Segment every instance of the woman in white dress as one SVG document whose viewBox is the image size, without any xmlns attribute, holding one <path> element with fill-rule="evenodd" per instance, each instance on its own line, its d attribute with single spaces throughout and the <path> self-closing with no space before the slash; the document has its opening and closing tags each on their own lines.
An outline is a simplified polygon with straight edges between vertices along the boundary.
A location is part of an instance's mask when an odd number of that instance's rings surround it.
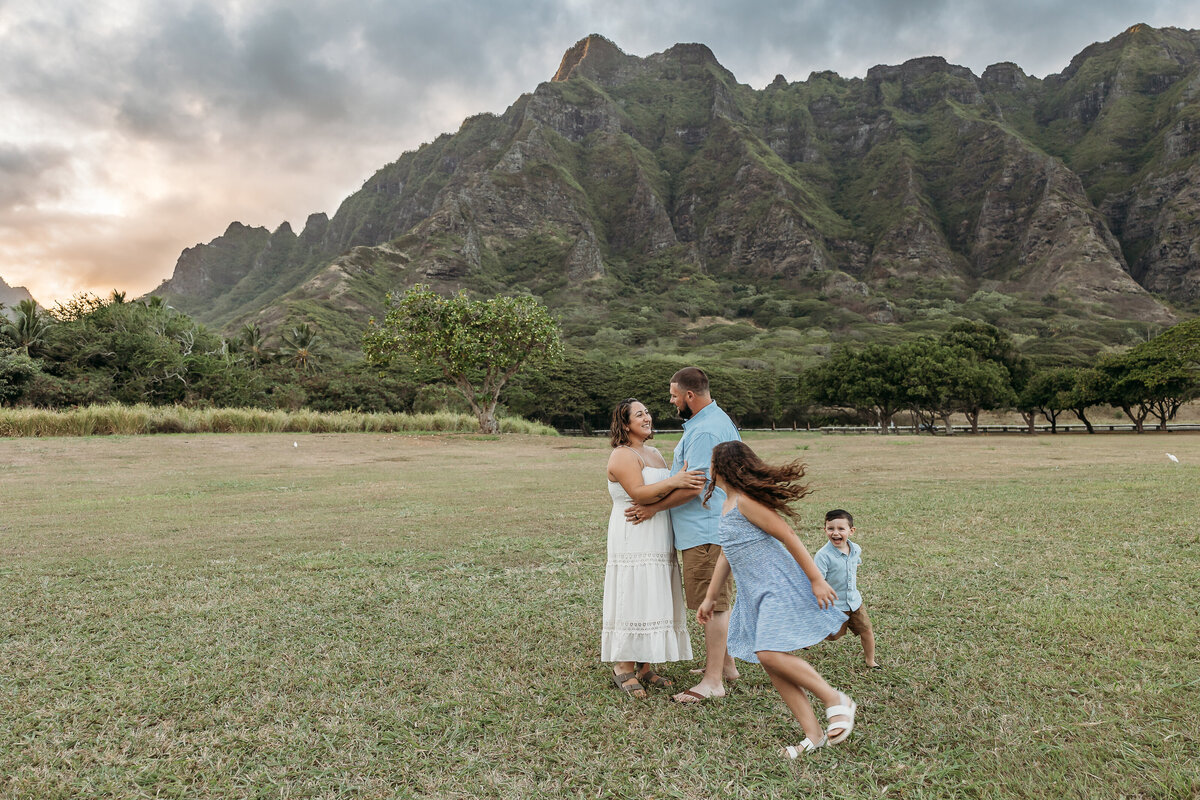
<svg viewBox="0 0 1200 800">
<path fill-rule="evenodd" d="M 692 655 L 678 565 L 669 514 L 658 514 L 636 527 L 625 520 L 624 509 L 633 502 L 644 505 L 658 501 L 677 489 L 695 489 L 704 486 L 705 472 L 684 468 L 673 477 L 660 453 L 646 443 L 653 437 L 652 416 L 643 404 L 632 398 L 620 402 L 614 410 L 610 432 L 613 451 L 607 463 L 608 486 L 613 505 L 608 526 L 607 557 L 604 588 L 601 660 L 613 663 L 612 681 L 616 687 L 639 699 L 646 697 L 645 685 L 668 689 L 674 683 L 654 673 L 654 662 L 690 660 Z"/>
</svg>

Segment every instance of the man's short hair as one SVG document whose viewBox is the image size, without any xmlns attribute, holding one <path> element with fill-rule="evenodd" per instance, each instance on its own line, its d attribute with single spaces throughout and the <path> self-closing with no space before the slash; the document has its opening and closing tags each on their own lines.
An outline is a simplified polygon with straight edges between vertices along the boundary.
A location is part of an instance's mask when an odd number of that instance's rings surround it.
<svg viewBox="0 0 1200 800">
<path fill-rule="evenodd" d="M 826 513 L 825 518 L 825 523 L 838 519 L 843 519 L 847 521 L 848 525 L 852 528 L 854 527 L 854 523 L 852 515 L 848 511 L 841 509 L 834 509 Z"/>
<path fill-rule="evenodd" d="M 686 367 L 676 372 L 672 377 L 670 383 L 677 385 L 680 390 L 684 392 L 690 391 L 700 396 L 709 395 L 709 379 L 704 371 L 696 367 Z"/>
</svg>

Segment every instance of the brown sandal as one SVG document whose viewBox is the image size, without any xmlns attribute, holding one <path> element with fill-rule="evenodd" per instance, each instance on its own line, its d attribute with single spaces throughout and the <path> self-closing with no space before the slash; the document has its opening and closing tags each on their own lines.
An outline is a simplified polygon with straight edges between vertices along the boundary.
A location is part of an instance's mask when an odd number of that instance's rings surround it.
<svg viewBox="0 0 1200 800">
<path fill-rule="evenodd" d="M 610 673 L 613 682 L 616 687 L 635 699 L 644 699 L 648 696 L 644 687 L 637 679 L 636 671 L 620 674 Z M 630 684 L 625 683 L 631 679 L 634 679 L 634 683 Z M 641 695 L 634 694 L 641 691 Z"/>
<path fill-rule="evenodd" d="M 649 685 L 659 689 L 667 689 L 675 687 L 674 681 L 663 677 L 659 675 L 651 668 L 643 664 L 639 664 L 639 669 L 642 665 L 647 667 L 646 671 L 638 675 L 639 682 L 649 683 Z"/>
<path fill-rule="evenodd" d="M 673 701 L 682 705 L 697 705 L 707 703 L 711 698 L 711 696 L 706 696 L 689 689 L 682 692 L 672 698 Z M 682 700 L 677 699 L 680 697 L 688 697 L 693 699 Z"/>
</svg>

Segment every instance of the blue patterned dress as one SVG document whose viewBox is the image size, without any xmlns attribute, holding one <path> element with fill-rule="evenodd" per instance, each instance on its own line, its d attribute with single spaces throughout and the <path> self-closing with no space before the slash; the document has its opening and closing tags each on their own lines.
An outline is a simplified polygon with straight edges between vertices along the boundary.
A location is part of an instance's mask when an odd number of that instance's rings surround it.
<svg viewBox="0 0 1200 800">
<path fill-rule="evenodd" d="M 816 644 L 839 629 L 848 616 L 832 607 L 821 610 L 813 593 L 811 581 L 782 543 L 746 519 L 736 506 L 721 517 L 719 527 L 724 553 L 730 564 L 737 589 L 736 599 L 731 612 L 727 647 L 730 654 L 743 661 L 758 663 L 757 651 L 789 652 Z"/>
</svg>

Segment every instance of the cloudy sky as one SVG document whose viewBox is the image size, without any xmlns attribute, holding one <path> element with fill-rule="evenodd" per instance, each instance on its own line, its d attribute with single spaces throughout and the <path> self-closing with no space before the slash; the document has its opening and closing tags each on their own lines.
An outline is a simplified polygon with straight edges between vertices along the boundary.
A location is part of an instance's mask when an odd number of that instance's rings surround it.
<svg viewBox="0 0 1200 800">
<path fill-rule="evenodd" d="M 938 54 L 979 74 L 991 63 L 1012 60 L 1037 77 L 1060 71 L 1089 43 L 1110 39 L 1134 23 L 1200 29 L 1200 4 L 1192 0 L 1005 0 L 742 0 L 439 0 L 0 0 L 0 279 L 27 287 L 44 306 L 83 291 L 144 294 L 169 277 L 181 250 L 220 235 L 232 220 L 273 229 L 288 220 L 298 232 L 310 212 L 329 213 L 378 168 L 481 111 L 499 112 L 555 73 L 563 52 L 590 32 L 605 35 L 628 53 L 644 57 L 680 42 L 703 42 L 741 82 L 760 89 L 777 74 L 801 81 L 813 70 L 831 69 L 846 77 L 863 76 L 870 66 Z"/>
</svg>

